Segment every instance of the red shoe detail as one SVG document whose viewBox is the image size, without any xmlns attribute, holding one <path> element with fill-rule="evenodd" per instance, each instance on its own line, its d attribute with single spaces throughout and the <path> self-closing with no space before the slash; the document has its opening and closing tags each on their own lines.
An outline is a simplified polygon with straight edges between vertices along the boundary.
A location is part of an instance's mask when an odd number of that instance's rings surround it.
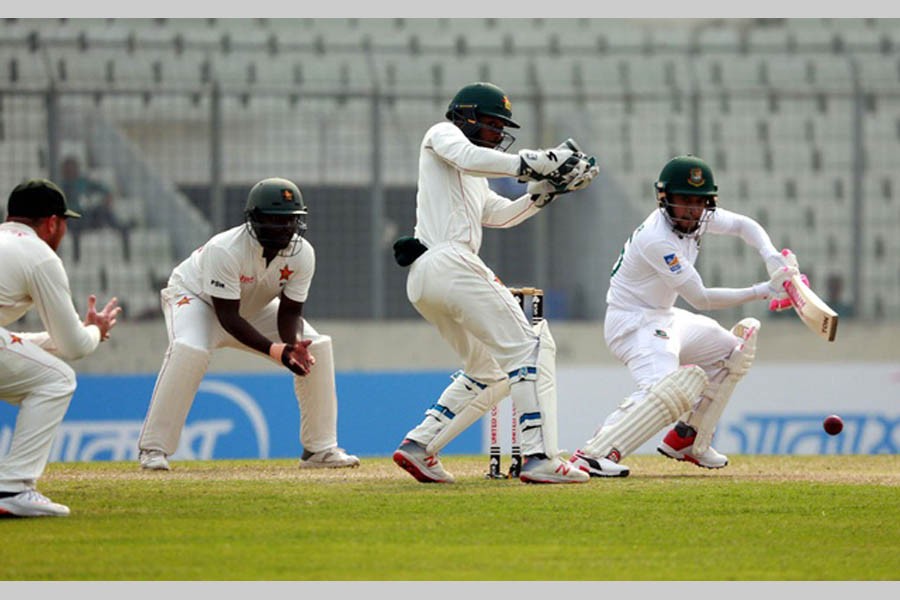
<svg viewBox="0 0 900 600">
<path fill-rule="evenodd" d="M 674 450 L 679 452 L 693 444 L 696 436 L 695 434 L 687 437 L 681 437 L 674 427 L 666 435 L 663 441 L 666 444 Z"/>
</svg>

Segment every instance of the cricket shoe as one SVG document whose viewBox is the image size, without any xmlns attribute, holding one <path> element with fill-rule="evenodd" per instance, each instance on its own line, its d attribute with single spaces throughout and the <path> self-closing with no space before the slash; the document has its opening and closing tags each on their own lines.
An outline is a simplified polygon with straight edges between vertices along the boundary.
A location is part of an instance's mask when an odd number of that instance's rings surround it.
<svg viewBox="0 0 900 600">
<path fill-rule="evenodd" d="M 584 453 L 579 449 L 570 457 L 569 462 L 577 468 L 587 473 L 592 477 L 627 477 L 630 472 L 629 467 L 619 464 L 615 461 L 609 458 L 597 457 L 593 457 Z"/>
<path fill-rule="evenodd" d="M 658 452 L 670 458 L 680 461 L 686 461 L 708 469 L 716 469 L 725 467 L 728 463 L 728 458 L 711 447 L 699 455 L 693 452 L 693 445 L 697 432 L 690 426 L 680 421 L 666 435 L 657 448 Z"/>
<path fill-rule="evenodd" d="M 393 454 L 393 461 L 399 466 L 405 470 L 417 480 L 424 483 L 455 483 L 455 477 L 444 469 L 437 455 L 429 455 L 421 444 L 411 439 L 405 439 Z"/>
<path fill-rule="evenodd" d="M 525 456 L 519 477 L 522 482 L 529 483 L 584 483 L 590 481 L 590 475 L 568 462 L 558 457 L 550 458 L 542 454 Z"/>
<path fill-rule="evenodd" d="M 62 517 L 70 515 L 70 509 L 66 506 L 52 501 L 37 491 L 33 489 L 10 496 L 0 498 L 0 515 L 22 517 L 31 517 L 54 516 Z"/>
<path fill-rule="evenodd" d="M 299 463 L 300 469 L 309 468 L 351 468 L 360 466 L 360 461 L 357 456 L 348 454 L 341 447 L 335 447 L 313 453 L 305 449 Z"/>
<path fill-rule="evenodd" d="M 166 454 L 160 450 L 141 450 L 139 456 L 140 467 L 145 470 L 171 470 Z"/>
</svg>

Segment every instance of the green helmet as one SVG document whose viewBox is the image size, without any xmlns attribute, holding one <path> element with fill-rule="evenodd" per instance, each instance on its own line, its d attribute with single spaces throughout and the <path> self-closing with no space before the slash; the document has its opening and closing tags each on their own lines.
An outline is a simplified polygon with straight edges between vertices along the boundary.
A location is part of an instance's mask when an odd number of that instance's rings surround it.
<svg viewBox="0 0 900 600">
<path fill-rule="evenodd" d="M 682 155 L 670 159 L 663 168 L 655 184 L 658 206 L 664 213 L 676 231 L 681 234 L 690 233 L 701 233 L 701 226 L 706 223 L 717 206 L 718 190 L 711 167 L 704 160 L 692 155 Z M 703 215 L 698 222 L 686 231 L 677 223 L 672 210 L 672 199 L 673 195 L 700 196 L 706 198 L 706 205 Z"/>
<path fill-rule="evenodd" d="M 497 129 L 484 124 L 478 121 L 478 116 L 490 116 L 501 120 L 508 128 L 520 128 L 519 124 L 512 119 L 511 103 L 504 91 L 494 84 L 483 82 L 477 82 L 466 85 L 459 90 L 451 101 L 445 114 L 446 118 L 457 124 L 466 136 L 475 144 L 505 150 L 516 139 L 511 135 L 501 130 L 500 140 L 495 143 L 482 139 L 481 129 L 497 131 Z"/>
<path fill-rule="evenodd" d="M 247 224 L 252 236 L 265 248 L 276 249 L 288 255 L 296 254 L 300 247 L 299 239 L 307 229 L 306 218 L 308 211 L 299 188 L 292 181 L 282 178 L 267 178 L 254 185 L 248 195 L 244 212 Z"/>
</svg>

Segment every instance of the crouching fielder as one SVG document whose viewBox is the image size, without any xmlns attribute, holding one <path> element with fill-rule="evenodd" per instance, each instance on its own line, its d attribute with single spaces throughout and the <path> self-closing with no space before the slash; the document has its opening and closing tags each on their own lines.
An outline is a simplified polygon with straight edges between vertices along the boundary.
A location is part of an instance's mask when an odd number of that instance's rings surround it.
<svg viewBox="0 0 900 600">
<path fill-rule="evenodd" d="M 721 309 L 757 300 L 785 298 L 783 283 L 799 271 L 794 254 L 783 255 L 776 250 L 764 229 L 753 219 L 718 207 L 718 192 L 710 166 L 699 158 L 690 155 L 674 157 L 665 165 L 655 185 L 658 206 L 630 236 L 612 269 L 604 328 L 605 341 L 611 352 L 628 367 L 637 389 L 607 417 L 591 439 L 570 457 L 570 462 L 594 476 L 613 476 L 607 467 L 631 453 L 664 428 L 671 427 L 657 448 L 665 456 L 707 468 L 723 468 L 729 459 L 710 446 L 717 423 L 736 386 L 754 363 L 760 321 L 746 317 L 727 330 L 711 318 L 673 306 L 679 295 L 697 310 Z M 772 279 L 744 288 L 706 288 L 694 266 L 699 252 L 701 236 L 705 233 L 737 236 L 760 253 Z"/>
<path fill-rule="evenodd" d="M 304 450 L 299 464 L 301 468 L 357 467 L 360 460 L 337 446 L 337 403 L 331 337 L 317 333 L 301 315 L 315 269 L 315 250 L 305 238 L 307 208 L 295 183 L 278 177 L 259 181 L 249 192 L 245 212 L 245 223 L 216 235 L 175 268 L 161 295 L 169 342 L 139 439 L 140 461 L 142 469 L 169 470 L 168 457 L 177 451 L 185 420 L 210 362 L 211 353 L 226 346 L 265 356 L 289 369 L 294 375 L 294 388 L 300 410 L 300 440 Z"/>
</svg>

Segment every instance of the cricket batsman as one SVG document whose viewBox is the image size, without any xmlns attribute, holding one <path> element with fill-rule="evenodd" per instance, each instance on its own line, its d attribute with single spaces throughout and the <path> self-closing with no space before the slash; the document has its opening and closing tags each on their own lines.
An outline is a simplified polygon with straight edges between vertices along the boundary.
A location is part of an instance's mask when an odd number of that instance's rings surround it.
<svg viewBox="0 0 900 600">
<path fill-rule="evenodd" d="M 759 300 L 787 298 L 782 284 L 799 271 L 796 256 L 778 252 L 763 227 L 753 219 L 718 207 L 718 190 L 711 167 L 699 157 L 688 155 L 674 157 L 665 164 L 655 184 L 657 207 L 629 236 L 611 271 L 604 330 L 605 342 L 612 353 L 628 367 L 637 388 L 602 424 L 591 438 L 569 459 L 572 464 L 594 477 L 628 476 L 629 470 L 611 471 L 605 465 L 618 462 L 664 428 L 669 428 L 657 450 L 667 457 L 711 469 L 726 467 L 729 459 L 710 446 L 716 425 L 738 382 L 746 375 L 755 358 L 760 321 L 744 317 L 729 330 L 709 317 L 673 306 L 680 296 L 698 311 L 721 309 Z M 706 288 L 695 266 L 703 234 L 736 236 L 758 252 L 766 266 L 771 279 L 745 288 Z"/>
</svg>

